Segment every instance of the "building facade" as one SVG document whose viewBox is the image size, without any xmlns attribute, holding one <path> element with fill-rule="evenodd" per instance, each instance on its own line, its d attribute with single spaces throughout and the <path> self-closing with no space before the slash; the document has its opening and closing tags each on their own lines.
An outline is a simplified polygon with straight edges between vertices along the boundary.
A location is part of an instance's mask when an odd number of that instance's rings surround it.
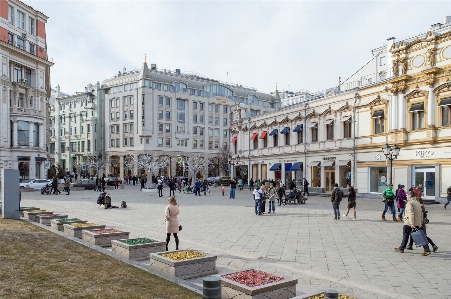
<svg viewBox="0 0 451 299">
<path fill-rule="evenodd" d="M 0 44 L 1 66 L 0 119 L 0 168 L 13 169 L 19 169 L 21 178 L 30 179 L 46 177 L 45 168 L 45 163 L 47 159 L 46 142 L 45 138 L 46 134 L 47 99 L 50 95 L 50 85 L 49 70 L 53 63 L 48 60 L 45 27 L 48 17 L 20 1 L 14 0 L 0 0 Z"/>
<path fill-rule="evenodd" d="M 88 84 L 85 88 L 85 92 L 78 92 L 72 95 L 62 94 L 58 85 L 53 96 L 50 104 L 49 127 L 49 150 L 50 162 L 56 165 L 60 165 L 65 171 L 69 172 L 94 174 L 84 165 L 89 157 L 94 157 L 99 158 L 104 154 L 103 141 L 103 103 L 104 95 L 99 83 L 94 85 Z"/>
<path fill-rule="evenodd" d="M 230 138 L 229 130 L 231 115 L 231 108 L 239 103 L 252 106 L 252 114 L 260 114 L 280 107 L 280 100 L 269 94 L 259 92 L 254 89 L 224 83 L 195 74 L 178 71 L 159 70 L 153 63 L 149 69 L 146 60 L 140 71 L 123 72 L 101 83 L 105 93 L 105 108 L 104 112 L 105 134 L 105 153 L 110 166 L 109 172 L 120 175 L 135 174 L 140 175 L 143 170 L 126 168 L 126 158 L 129 154 L 134 156 L 145 153 L 171 156 L 171 161 L 167 168 L 161 170 L 162 175 L 181 175 L 185 172 L 177 162 L 177 157 L 182 157 L 199 154 L 214 158 L 222 152 L 228 153 Z M 221 169 L 218 162 L 218 167 L 213 167 L 212 175 L 223 175 L 226 169 Z"/>
</svg>

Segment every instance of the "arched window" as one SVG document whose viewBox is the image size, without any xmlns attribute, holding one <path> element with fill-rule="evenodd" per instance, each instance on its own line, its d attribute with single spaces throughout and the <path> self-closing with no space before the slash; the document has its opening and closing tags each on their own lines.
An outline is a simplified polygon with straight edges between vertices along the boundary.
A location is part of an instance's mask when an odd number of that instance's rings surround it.
<svg viewBox="0 0 451 299">
<path fill-rule="evenodd" d="M 233 99 L 233 94 L 232 90 L 220 85 L 209 85 L 204 87 L 205 91 L 210 93 L 210 96 L 220 96 L 228 98 Z"/>
</svg>

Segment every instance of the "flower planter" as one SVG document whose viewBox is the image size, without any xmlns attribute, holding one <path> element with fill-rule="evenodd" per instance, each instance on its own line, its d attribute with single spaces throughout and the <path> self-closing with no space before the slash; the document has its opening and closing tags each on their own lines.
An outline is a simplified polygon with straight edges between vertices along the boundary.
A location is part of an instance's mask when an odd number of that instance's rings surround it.
<svg viewBox="0 0 451 299">
<path fill-rule="evenodd" d="M 68 215 L 58 214 L 42 214 L 36 216 L 37 218 L 37 222 L 38 222 L 44 225 L 50 226 L 51 224 L 51 220 L 56 219 L 65 219 L 69 216 Z"/>
<path fill-rule="evenodd" d="M 24 213 L 25 211 L 40 210 L 40 208 L 36 207 L 20 207 L 20 213 L 22 217 L 24 217 Z"/>
<path fill-rule="evenodd" d="M 262 271 L 251 269 L 242 271 L 221 276 L 221 298 L 226 299 L 236 298 L 245 299 L 258 299 L 269 298 L 286 299 L 296 297 L 296 289 L 297 279 L 288 279 Z"/>
<path fill-rule="evenodd" d="M 82 237 L 82 231 L 85 230 L 101 229 L 105 228 L 105 225 L 99 225 L 95 223 L 91 223 L 85 222 L 87 223 L 81 223 L 63 224 L 64 229 L 64 233 L 70 235 L 68 236 L 76 237 L 81 239 Z"/>
<path fill-rule="evenodd" d="M 37 222 L 38 220 L 37 216 L 40 215 L 47 214 L 52 214 L 54 213 L 46 210 L 31 210 L 29 211 L 24 211 L 24 215 L 23 218 L 28 220 Z"/>
<path fill-rule="evenodd" d="M 161 252 L 165 251 L 166 242 L 160 242 L 153 240 L 145 238 L 138 238 L 140 239 L 119 240 L 115 240 L 111 241 L 112 247 L 112 251 L 117 254 L 129 259 L 138 260 L 144 260 L 149 258 L 149 254 L 152 253 Z"/>
<path fill-rule="evenodd" d="M 129 238 L 129 232 L 125 232 L 115 229 L 102 229 L 98 230 L 82 230 L 82 239 L 90 244 L 99 246 L 104 247 L 112 246 L 111 242 L 112 240 L 127 239 Z"/>
<path fill-rule="evenodd" d="M 64 231 L 64 229 L 63 224 L 78 223 L 84 223 L 88 222 L 85 220 L 81 220 L 77 218 L 70 218 L 65 219 L 59 219 L 51 220 L 51 227 L 59 231 Z"/>
<path fill-rule="evenodd" d="M 189 258 L 190 259 L 176 260 L 162 255 L 175 254 L 175 255 L 188 251 L 186 250 L 179 250 L 179 251 L 152 253 L 150 255 L 150 263 L 149 267 L 176 277 L 184 279 L 188 279 L 192 278 L 205 276 L 218 273 L 216 269 L 216 256 L 209 256 L 201 253 L 197 251 L 190 251 L 204 256 Z"/>
</svg>

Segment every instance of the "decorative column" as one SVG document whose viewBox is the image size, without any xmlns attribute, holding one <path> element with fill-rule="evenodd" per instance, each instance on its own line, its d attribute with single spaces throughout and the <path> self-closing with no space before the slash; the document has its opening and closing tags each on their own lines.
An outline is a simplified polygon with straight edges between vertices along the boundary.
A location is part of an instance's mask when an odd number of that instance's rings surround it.
<svg viewBox="0 0 451 299">
<path fill-rule="evenodd" d="M 39 125 L 39 146 L 40 148 L 44 148 L 44 136 L 45 138 L 44 132 L 45 134 L 44 130 L 44 126 L 41 122 Z"/>
<path fill-rule="evenodd" d="M 433 128 L 435 127 L 435 110 L 436 106 L 435 97 L 433 91 L 433 89 L 434 83 L 430 82 L 429 85 L 428 104 L 427 103 L 428 112 L 427 123 L 428 127 Z"/>
<path fill-rule="evenodd" d="M 19 121 L 15 120 L 12 120 L 13 124 L 13 147 L 16 148 L 18 147 L 18 133 L 17 122 Z"/>
<path fill-rule="evenodd" d="M 120 177 L 124 177 L 124 156 L 122 155 L 120 155 L 119 158 L 120 159 L 119 162 L 120 163 L 118 176 Z M 168 176 L 170 176 L 171 178 L 172 174 L 170 172 Z"/>
<path fill-rule="evenodd" d="M 406 130 L 406 115 L 407 113 L 406 108 L 406 104 L 404 94 L 404 90 L 399 90 L 398 105 L 399 103 L 399 113 L 397 114 L 399 118 L 398 129 L 404 131 Z M 392 119 L 396 120 L 396 118 L 394 116 L 392 113 Z"/>
<path fill-rule="evenodd" d="M 391 126 L 390 131 L 397 131 L 398 129 L 397 117 L 398 115 L 397 111 L 398 101 L 398 91 L 399 90 L 396 89 L 392 90 L 391 107 L 390 120 Z"/>
<path fill-rule="evenodd" d="M 34 122 L 30 121 L 28 121 L 29 127 L 29 147 L 33 147 L 33 130 Z"/>
</svg>

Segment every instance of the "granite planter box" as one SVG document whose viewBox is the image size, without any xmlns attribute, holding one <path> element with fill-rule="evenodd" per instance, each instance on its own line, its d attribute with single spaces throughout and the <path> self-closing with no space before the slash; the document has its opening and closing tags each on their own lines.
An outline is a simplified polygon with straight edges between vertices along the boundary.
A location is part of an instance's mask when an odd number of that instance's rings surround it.
<svg viewBox="0 0 451 299">
<path fill-rule="evenodd" d="M 23 218 L 28 220 L 37 222 L 38 220 L 37 216 L 40 215 L 46 214 L 47 215 L 52 214 L 54 213 L 46 210 L 32 210 L 30 211 L 24 211 L 24 215 Z"/>
<path fill-rule="evenodd" d="M 218 273 L 218 270 L 216 270 L 216 256 L 211 256 L 203 254 L 197 251 L 190 251 L 198 253 L 204 256 L 181 260 L 176 260 L 163 256 L 169 254 L 178 254 L 183 252 L 187 252 L 187 250 L 179 250 L 179 251 L 152 253 L 150 255 L 150 263 L 149 267 L 167 274 L 184 279 L 188 279 L 210 275 Z"/>
<path fill-rule="evenodd" d="M 296 284 L 298 283 L 297 279 L 288 279 L 262 271 L 251 269 L 221 276 L 221 298 L 224 299 L 274 299 L 286 299 L 296 297 Z M 253 275 L 247 275 L 250 273 L 256 275 L 252 278 Z M 244 279 L 245 276 L 248 279 Z"/>
<path fill-rule="evenodd" d="M 51 223 L 51 227 L 59 231 L 64 231 L 64 229 L 63 224 L 78 223 L 84 223 L 88 222 L 85 220 L 81 220 L 77 218 L 73 218 L 67 219 L 67 218 L 65 219 L 55 219 L 50 221 Z"/>
<path fill-rule="evenodd" d="M 51 220 L 56 219 L 65 219 L 69 216 L 68 215 L 58 214 L 42 214 L 36 216 L 37 218 L 37 222 L 38 222 L 44 225 L 50 226 L 51 224 Z"/>
<path fill-rule="evenodd" d="M 99 230 L 82 230 L 82 239 L 90 244 L 99 246 L 104 247 L 112 246 L 112 241 L 122 239 L 128 239 L 130 233 L 121 231 L 116 229 L 103 229 Z"/>
<path fill-rule="evenodd" d="M 24 213 L 25 211 L 40 210 L 40 208 L 36 207 L 20 207 L 20 213 L 22 217 L 24 217 Z"/>
<path fill-rule="evenodd" d="M 85 222 L 87 223 L 81 223 L 63 224 L 64 229 L 64 233 L 68 235 L 73 237 L 82 238 L 82 231 L 85 230 L 101 229 L 105 228 L 105 225 L 99 225 L 95 223 L 91 223 Z"/>
<path fill-rule="evenodd" d="M 117 254 L 126 258 L 137 260 L 144 260 L 149 258 L 149 253 L 164 252 L 166 244 L 165 242 L 160 242 L 153 240 L 145 238 L 137 238 L 139 239 L 121 240 L 115 240 L 111 241 L 112 247 L 112 251 Z M 133 242 L 137 244 L 129 244 L 122 241 L 129 241 L 128 243 Z"/>
</svg>

